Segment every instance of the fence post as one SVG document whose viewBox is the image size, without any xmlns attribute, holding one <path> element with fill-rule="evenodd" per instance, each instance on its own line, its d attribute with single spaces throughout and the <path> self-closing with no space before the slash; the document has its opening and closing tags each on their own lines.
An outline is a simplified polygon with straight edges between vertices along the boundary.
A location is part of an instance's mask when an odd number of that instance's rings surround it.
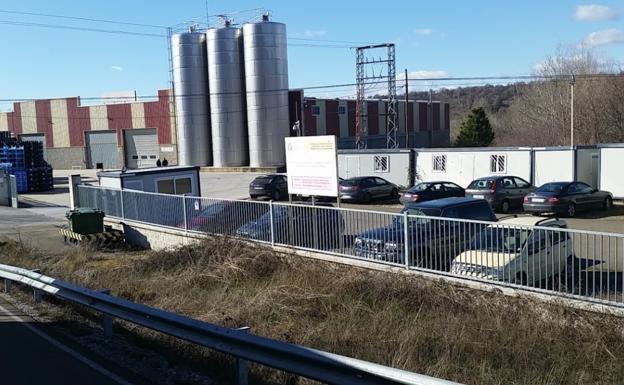
<svg viewBox="0 0 624 385">
<path fill-rule="evenodd" d="M 80 206 L 79 199 L 79 186 L 82 183 L 80 174 L 73 174 L 68 177 L 69 186 L 70 202 L 70 209 L 72 210 Z"/>
<path fill-rule="evenodd" d="M 273 202 L 271 199 L 269 202 L 270 226 L 271 245 L 274 246 L 275 244 L 274 226 L 273 207 Z"/>
<path fill-rule="evenodd" d="M 124 219 L 125 219 L 124 202 L 124 197 L 123 188 L 121 188 L 120 191 L 120 197 L 121 205 L 120 203 L 121 209 L 121 218 Z"/>
<path fill-rule="evenodd" d="M 183 215 L 184 229 L 185 233 L 189 232 L 188 231 L 187 217 L 186 206 L 186 197 L 187 196 L 183 195 L 182 196 Z"/>
<path fill-rule="evenodd" d="M 12 281 L 8 279 L 4 279 L 4 290 L 6 294 L 10 293 L 12 285 Z"/>
<path fill-rule="evenodd" d="M 41 300 L 42 296 L 42 292 L 41 290 L 37 288 L 33 288 L 33 298 L 34 302 L 39 303 Z M 41 274 L 39 273 L 42 271 L 39 269 L 34 269 L 30 271 L 32 272 Z"/>
<path fill-rule="evenodd" d="M 409 269 L 410 264 L 409 263 L 409 259 L 410 249 L 409 244 L 408 217 L 408 213 L 406 210 L 403 214 L 403 219 L 404 235 L 403 233 L 404 241 L 404 257 L 405 269 Z"/>
<path fill-rule="evenodd" d="M 112 337 L 113 333 L 113 317 L 107 314 L 103 313 L 102 314 L 102 327 L 105 338 L 108 338 Z M 107 295 L 110 295 L 110 290 L 108 289 L 104 289 L 106 290 L 101 290 L 100 292 Z"/>
<path fill-rule="evenodd" d="M 248 385 L 248 361 L 237 357 L 236 362 L 236 385 Z M 242 327 L 236 330 L 240 331 L 244 333 L 249 333 L 250 327 Z"/>
</svg>

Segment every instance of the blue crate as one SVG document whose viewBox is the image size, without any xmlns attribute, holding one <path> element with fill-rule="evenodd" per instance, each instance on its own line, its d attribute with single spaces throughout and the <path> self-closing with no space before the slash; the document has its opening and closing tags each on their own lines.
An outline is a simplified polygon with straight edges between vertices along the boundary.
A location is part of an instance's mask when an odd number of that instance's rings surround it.
<svg viewBox="0 0 624 385">
<path fill-rule="evenodd" d="M 21 193 L 29 191 L 28 190 L 28 181 L 27 174 L 26 170 L 22 170 L 12 169 L 11 174 L 15 176 L 16 180 L 17 193 Z"/>
</svg>

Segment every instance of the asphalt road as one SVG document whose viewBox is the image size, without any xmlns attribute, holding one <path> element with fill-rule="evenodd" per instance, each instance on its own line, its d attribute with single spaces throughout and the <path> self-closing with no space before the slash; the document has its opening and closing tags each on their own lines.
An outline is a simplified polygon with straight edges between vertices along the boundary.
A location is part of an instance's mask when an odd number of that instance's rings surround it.
<svg viewBox="0 0 624 385">
<path fill-rule="evenodd" d="M 119 376 L 48 335 L 29 317 L 21 312 L 10 304 L 0 298 L 0 340 L 2 344 L 0 351 L 0 384 L 5 385 L 27 385 L 34 384 L 61 385 L 76 384 L 107 385 L 132 384 Z"/>
</svg>

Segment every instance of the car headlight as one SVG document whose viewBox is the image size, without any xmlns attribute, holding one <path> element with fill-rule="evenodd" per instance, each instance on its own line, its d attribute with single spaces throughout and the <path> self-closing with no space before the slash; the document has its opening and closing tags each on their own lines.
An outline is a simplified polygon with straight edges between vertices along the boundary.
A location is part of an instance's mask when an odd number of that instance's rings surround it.
<svg viewBox="0 0 624 385">
<path fill-rule="evenodd" d="M 356 238 L 354 242 L 354 246 L 357 247 L 361 247 L 363 242 L 362 243 L 362 239 L 358 238 Z"/>
<path fill-rule="evenodd" d="M 385 250 L 391 252 L 395 252 L 398 248 L 398 246 L 396 242 L 386 242 L 385 245 Z"/>
</svg>

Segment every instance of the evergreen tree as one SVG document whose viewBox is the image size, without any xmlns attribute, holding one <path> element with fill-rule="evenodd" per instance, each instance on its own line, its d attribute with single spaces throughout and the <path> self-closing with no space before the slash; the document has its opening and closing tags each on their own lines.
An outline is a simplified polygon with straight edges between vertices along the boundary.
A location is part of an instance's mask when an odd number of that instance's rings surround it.
<svg viewBox="0 0 624 385">
<path fill-rule="evenodd" d="M 471 110 L 471 112 L 461 126 L 460 131 L 455 143 L 455 147 L 486 147 L 490 145 L 494 139 L 494 134 L 488 118 L 482 106 Z"/>
</svg>

